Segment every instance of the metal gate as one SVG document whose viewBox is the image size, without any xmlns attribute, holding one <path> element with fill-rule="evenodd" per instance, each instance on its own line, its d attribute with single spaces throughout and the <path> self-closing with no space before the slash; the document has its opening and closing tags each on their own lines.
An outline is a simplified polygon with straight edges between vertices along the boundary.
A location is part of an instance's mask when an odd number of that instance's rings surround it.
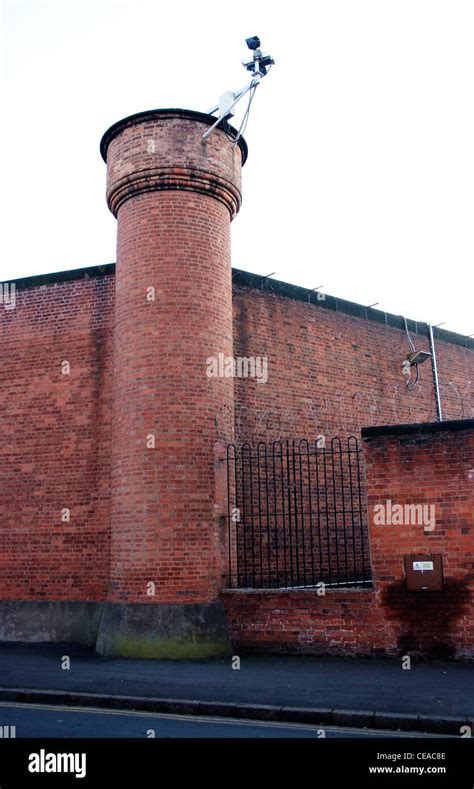
<svg viewBox="0 0 474 789">
<path fill-rule="evenodd" d="M 311 442 L 307 440 L 278 441 L 268 444 L 261 442 L 252 447 L 249 443 L 227 446 L 228 540 L 229 588 L 275 588 L 344 587 L 371 586 L 371 579 L 365 485 L 360 448 L 356 438 L 352 436 L 346 439 L 333 438 L 328 447 L 320 446 L 321 439 Z"/>
</svg>

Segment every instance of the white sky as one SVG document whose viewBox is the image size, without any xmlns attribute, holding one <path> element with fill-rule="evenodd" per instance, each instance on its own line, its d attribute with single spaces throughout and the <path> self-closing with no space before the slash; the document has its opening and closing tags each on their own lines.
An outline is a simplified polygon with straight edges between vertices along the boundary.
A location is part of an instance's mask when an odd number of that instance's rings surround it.
<svg viewBox="0 0 474 789">
<path fill-rule="evenodd" d="M 310 0 L 279 3 L 274 0 L 167 2 L 2 3 L 3 106 L 1 191 L 7 220 L 0 235 L 1 280 L 114 262 L 116 222 L 105 205 L 105 167 L 98 150 L 101 136 L 111 123 L 137 111 L 162 107 L 183 107 L 207 112 L 223 91 L 240 88 L 248 78 L 240 61 L 249 54 L 243 39 L 257 33 L 277 63 L 258 89 L 246 135 L 250 156 L 244 169 L 243 206 L 232 227 L 233 266 L 308 287 L 323 285 L 327 293 L 435 324 L 444 321 L 444 328 L 467 334 L 474 333 L 473 297 L 474 221 L 474 3 L 470 0 Z"/>
</svg>

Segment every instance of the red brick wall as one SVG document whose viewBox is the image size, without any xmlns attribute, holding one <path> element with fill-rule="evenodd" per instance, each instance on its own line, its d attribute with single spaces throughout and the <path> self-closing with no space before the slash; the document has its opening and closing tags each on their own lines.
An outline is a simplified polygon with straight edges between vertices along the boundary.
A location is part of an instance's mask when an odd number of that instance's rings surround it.
<svg viewBox="0 0 474 789">
<path fill-rule="evenodd" d="M 235 650 L 262 652 L 345 655 L 385 653 L 386 641 L 380 627 L 382 623 L 380 611 L 377 607 L 374 593 L 366 589 L 327 591 L 325 596 L 319 596 L 315 590 L 299 591 L 224 591 L 222 595 L 229 623 L 231 636 Z"/>
<path fill-rule="evenodd" d="M 409 349 L 404 331 L 326 308 L 322 302 L 306 303 L 261 290 L 234 286 L 234 355 L 239 356 L 268 356 L 268 382 L 263 384 L 249 378 L 235 379 L 235 433 L 237 441 L 272 441 L 280 438 L 313 437 L 320 433 L 330 437 L 337 434 L 358 434 L 362 426 L 436 420 L 436 415 L 431 366 L 429 360 L 419 367 L 420 379 L 412 392 L 408 392 L 401 365 Z M 470 418 L 473 414 L 474 366 L 472 349 L 436 339 L 436 347 L 445 419 Z M 418 350 L 429 350 L 428 336 L 411 334 Z"/>
<path fill-rule="evenodd" d="M 16 309 L 0 311 L 0 334 L 3 353 L 0 368 L 0 418 L 2 438 L 0 473 L 0 539 L 1 597 L 5 599 L 39 599 L 56 600 L 103 599 L 108 586 L 110 475 L 110 387 L 112 368 L 111 320 L 113 316 L 114 283 L 111 277 L 96 277 L 16 290 Z M 70 522 L 61 521 L 63 508 L 70 509 Z M 70 374 L 62 374 L 63 361 L 70 362 Z"/>
<path fill-rule="evenodd" d="M 0 404 L 2 420 L 2 448 L 0 512 L 3 580 L 2 593 L 4 598 L 65 599 L 102 599 L 108 584 L 109 562 L 112 343 L 115 276 L 75 280 L 17 290 L 17 309 L 0 311 L 0 327 L 4 362 L 0 370 Z M 393 422 L 413 413 L 413 402 L 422 404 L 416 419 L 432 418 L 434 406 L 429 362 L 421 368 L 420 390 L 415 396 L 406 393 L 398 364 L 406 351 L 405 335 L 401 331 L 267 293 L 237 287 L 234 292 L 234 355 L 269 355 L 269 383 L 257 384 L 251 379 L 234 379 L 238 413 L 236 424 L 238 436 L 270 438 L 334 430 L 367 422 Z M 445 413 L 449 416 L 469 416 L 470 350 L 436 340 Z M 219 434 L 232 435 L 231 403 L 222 408 L 222 400 L 213 400 L 203 391 L 209 430 L 209 462 L 193 463 L 187 474 L 199 475 L 210 511 L 212 495 L 212 443 Z M 168 414 L 182 406 L 170 396 L 169 407 L 162 412 L 160 427 L 164 453 L 182 439 L 182 432 L 170 428 Z M 165 361 L 158 363 L 156 335 L 149 334 L 153 349 L 152 377 L 161 375 L 173 354 L 164 336 L 161 346 Z M 326 370 L 328 347 L 318 336 L 319 330 L 329 343 L 340 332 L 343 354 Z M 371 377 L 357 374 L 366 353 L 371 353 Z M 170 309 L 187 313 L 178 290 Z M 388 394 L 396 389 L 407 411 L 396 407 Z M 385 356 L 391 348 L 391 367 L 379 359 L 382 338 Z M 192 442 L 185 449 L 182 462 L 194 461 Z M 71 511 L 71 523 L 61 522 L 61 510 L 67 506 Z M 69 377 L 61 374 L 61 363 L 68 359 L 72 365 Z M 161 297 L 159 287 L 157 301 L 146 306 L 157 312 Z M 361 334 L 367 341 L 357 349 L 351 348 Z M 143 545 L 140 531 L 137 545 L 129 547 L 131 554 Z M 377 401 L 368 392 L 377 380 Z M 426 337 L 419 337 L 416 345 L 427 348 Z M 203 197 L 219 212 L 219 203 Z M 124 531 L 124 548 L 132 538 Z M 179 344 L 181 335 L 177 331 L 172 342 Z M 336 413 L 327 416 L 331 401 Z M 358 408 L 351 417 L 349 403 Z M 230 382 L 215 379 L 216 386 Z M 203 378 L 203 387 L 209 386 L 209 379 Z M 155 496 L 154 478 L 149 480 Z M 133 295 L 133 282 L 126 285 Z M 194 268 L 186 276 L 196 276 Z M 218 414 L 217 431 L 213 423 Z M 345 360 L 352 358 L 352 368 Z"/>
<path fill-rule="evenodd" d="M 332 591 L 327 588 L 325 596 L 319 596 L 316 591 L 223 592 L 223 597 L 236 649 L 304 652 L 309 653 L 415 655 L 467 658 L 474 658 L 474 626 L 472 596 L 474 588 L 473 514 L 474 510 L 474 434 L 472 421 L 467 425 L 425 426 L 417 432 L 412 428 L 393 430 L 393 435 L 380 435 L 366 439 L 365 446 L 374 590 Z M 441 592 L 406 592 L 403 555 L 439 553 L 443 556 L 445 587 Z M 375 525 L 374 506 L 388 499 L 399 504 L 435 504 L 435 528 L 427 533 L 421 525 Z"/>
<path fill-rule="evenodd" d="M 373 568 L 379 603 L 401 650 L 417 649 L 448 654 L 456 650 L 474 652 L 474 624 L 472 600 L 474 588 L 474 433 L 472 419 L 469 428 L 451 430 L 448 422 L 431 431 L 410 432 L 366 438 L 366 455 L 369 517 L 371 521 L 371 544 Z M 443 592 L 406 592 L 403 580 L 403 556 L 409 554 L 442 554 L 445 582 Z M 421 525 L 377 525 L 374 516 L 374 507 L 388 500 L 399 505 L 419 504 L 433 507 L 434 520 L 426 528 Z"/>
</svg>

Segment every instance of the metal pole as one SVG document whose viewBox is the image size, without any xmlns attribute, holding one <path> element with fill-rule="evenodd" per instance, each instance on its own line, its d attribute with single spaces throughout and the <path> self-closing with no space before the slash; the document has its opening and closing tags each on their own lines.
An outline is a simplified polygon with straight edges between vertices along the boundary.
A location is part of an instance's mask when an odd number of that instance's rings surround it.
<svg viewBox="0 0 474 789">
<path fill-rule="evenodd" d="M 238 93 L 236 98 L 229 106 L 223 114 L 219 116 L 209 129 L 202 135 L 202 139 L 206 139 L 211 133 L 219 124 L 223 120 L 228 116 L 230 112 L 241 98 L 253 87 L 259 84 L 260 78 L 254 77 L 249 85 L 248 85 Z M 219 109 L 218 107 L 215 109 Z"/>
<path fill-rule="evenodd" d="M 434 341 L 433 328 L 431 324 L 428 324 L 429 332 L 430 347 L 432 363 L 433 377 L 435 394 L 437 417 L 439 422 L 443 421 L 441 405 L 441 401 L 439 385 L 435 346 Z"/>
</svg>

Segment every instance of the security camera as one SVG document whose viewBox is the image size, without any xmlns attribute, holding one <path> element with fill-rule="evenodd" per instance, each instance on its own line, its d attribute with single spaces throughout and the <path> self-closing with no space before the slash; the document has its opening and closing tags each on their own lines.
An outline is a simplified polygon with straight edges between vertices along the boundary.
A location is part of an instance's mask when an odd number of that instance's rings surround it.
<svg viewBox="0 0 474 789">
<path fill-rule="evenodd" d="M 252 50 L 257 50 L 260 46 L 260 40 L 258 36 L 253 36 L 251 37 L 246 39 L 246 43 L 249 49 Z"/>
</svg>

